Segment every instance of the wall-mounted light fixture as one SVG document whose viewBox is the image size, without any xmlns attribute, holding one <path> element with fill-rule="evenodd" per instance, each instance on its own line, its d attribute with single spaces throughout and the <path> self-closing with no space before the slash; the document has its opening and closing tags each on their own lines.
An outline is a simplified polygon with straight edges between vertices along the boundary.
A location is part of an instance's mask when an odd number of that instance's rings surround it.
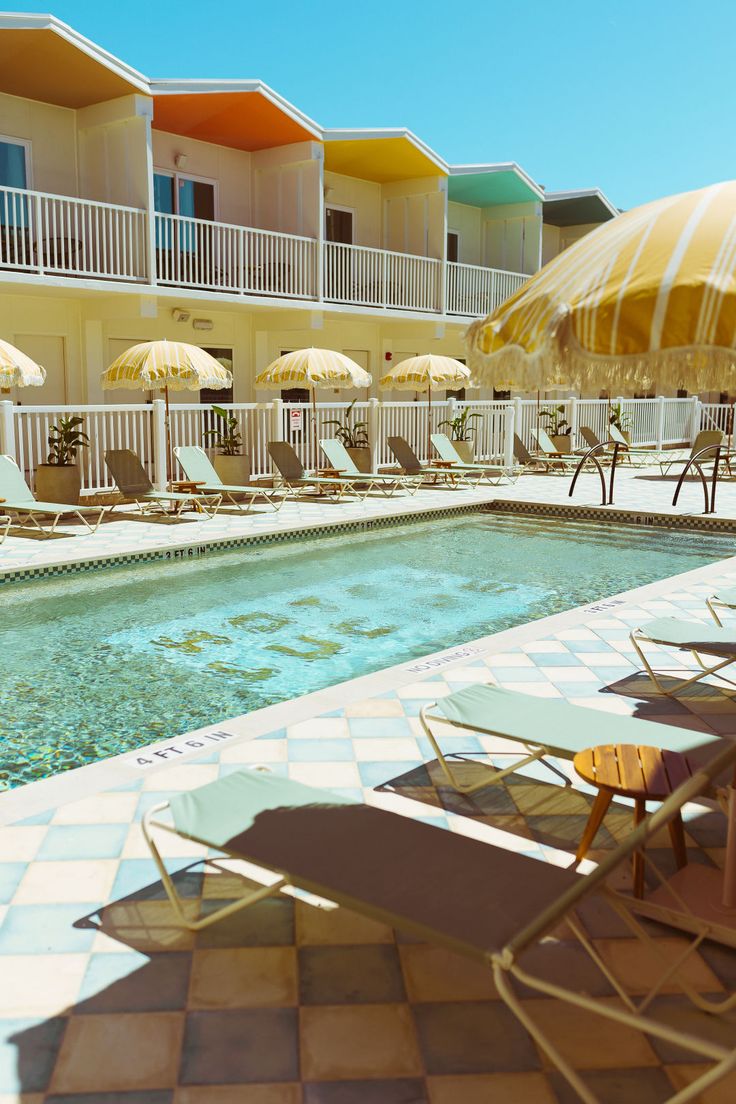
<svg viewBox="0 0 736 1104">
<path fill-rule="evenodd" d="M 183 170 L 186 166 L 188 160 L 188 156 L 184 153 L 176 153 L 174 160 L 175 167 L 179 170 Z"/>
<path fill-rule="evenodd" d="M 208 331 L 214 329 L 214 324 L 211 319 L 201 318 L 194 318 L 192 324 L 194 329 L 199 330 Z"/>
<path fill-rule="evenodd" d="M 172 311 L 172 317 L 175 322 L 187 323 L 190 318 L 190 312 L 180 308 L 174 308 Z"/>
</svg>

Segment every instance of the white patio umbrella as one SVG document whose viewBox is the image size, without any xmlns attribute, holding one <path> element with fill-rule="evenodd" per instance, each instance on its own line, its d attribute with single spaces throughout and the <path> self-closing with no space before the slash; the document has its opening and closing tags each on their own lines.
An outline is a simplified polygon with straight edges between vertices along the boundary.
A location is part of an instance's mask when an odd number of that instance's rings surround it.
<svg viewBox="0 0 736 1104">
<path fill-rule="evenodd" d="M 457 388 L 467 385 L 472 372 L 463 364 L 454 358 L 433 354 L 425 354 L 405 359 L 391 368 L 379 381 L 380 387 L 387 390 L 399 390 L 426 391 L 428 396 L 427 447 L 427 460 L 431 452 L 431 413 L 432 387 Z"/>
<path fill-rule="evenodd" d="M 8 342 L 0 339 L 0 392 L 9 392 L 12 387 L 41 386 L 46 378 L 46 371 L 26 354 Z"/>
<path fill-rule="evenodd" d="M 125 351 L 103 372 L 101 378 L 103 386 L 108 389 L 120 388 L 153 390 L 160 389 L 164 391 L 166 407 L 165 425 L 166 430 L 167 478 L 171 475 L 170 425 L 169 418 L 169 390 L 182 390 L 221 389 L 232 385 L 232 372 L 202 348 L 182 342 L 173 342 L 164 339 L 137 344 Z"/>
<path fill-rule="evenodd" d="M 312 347 L 293 351 L 282 355 L 274 361 L 255 378 L 254 383 L 255 388 L 280 389 L 289 385 L 302 385 L 311 389 L 313 413 L 313 435 L 315 466 L 318 457 L 316 387 L 324 386 L 339 390 L 369 387 L 372 381 L 371 375 L 345 354 L 332 350 Z"/>
</svg>

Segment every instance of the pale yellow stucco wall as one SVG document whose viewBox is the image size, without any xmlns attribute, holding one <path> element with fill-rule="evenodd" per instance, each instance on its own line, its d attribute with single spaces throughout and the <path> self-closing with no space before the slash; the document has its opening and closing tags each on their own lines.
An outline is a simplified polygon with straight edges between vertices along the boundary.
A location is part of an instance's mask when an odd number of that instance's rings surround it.
<svg viewBox="0 0 736 1104">
<path fill-rule="evenodd" d="M 28 183 L 31 188 L 41 191 L 73 196 L 77 194 L 76 113 L 72 110 L 0 93 L 0 136 L 31 141 L 31 178 Z"/>
</svg>

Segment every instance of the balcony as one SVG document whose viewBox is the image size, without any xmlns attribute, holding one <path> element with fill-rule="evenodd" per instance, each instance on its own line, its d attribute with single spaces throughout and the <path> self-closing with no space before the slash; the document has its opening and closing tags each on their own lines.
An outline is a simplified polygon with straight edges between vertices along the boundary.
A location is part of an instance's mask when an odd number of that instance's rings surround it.
<svg viewBox="0 0 736 1104">
<path fill-rule="evenodd" d="M 0 269 L 37 274 L 146 282 L 147 276 L 146 212 L 140 209 L 14 188 L 1 188 L 0 193 Z"/>
<path fill-rule="evenodd" d="M 148 214 L 145 210 L 96 201 L 3 187 L 0 191 L 0 271 L 118 281 L 247 296 L 259 296 L 378 309 L 385 309 L 470 318 L 484 316 L 516 291 L 528 277 L 521 274 L 414 255 L 358 245 L 324 242 L 321 251 L 318 239 L 164 213 L 154 214 L 154 255 L 149 264 Z"/>
</svg>

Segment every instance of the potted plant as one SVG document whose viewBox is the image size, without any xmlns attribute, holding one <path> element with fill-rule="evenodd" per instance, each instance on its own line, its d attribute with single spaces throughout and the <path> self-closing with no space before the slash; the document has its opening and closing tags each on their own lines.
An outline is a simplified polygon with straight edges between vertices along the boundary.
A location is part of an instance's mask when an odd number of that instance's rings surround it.
<svg viewBox="0 0 736 1104">
<path fill-rule="evenodd" d="M 213 465 L 222 482 L 227 485 L 247 485 L 250 478 L 250 458 L 242 454 L 242 440 L 239 420 L 233 413 L 220 406 L 212 405 L 211 410 L 218 420 L 218 424 L 202 433 L 203 440 L 211 442 L 217 450 L 213 460 Z"/>
<path fill-rule="evenodd" d="M 78 416 L 60 419 L 58 423 L 50 427 L 47 440 L 49 450 L 45 464 L 37 465 L 35 477 L 36 496 L 41 501 L 78 504 L 81 490 L 81 475 L 76 462 L 78 450 L 89 446 L 89 438 L 80 428 L 83 424 L 83 418 Z"/>
<path fill-rule="evenodd" d="M 474 440 L 472 435 L 475 430 L 469 423 L 474 419 L 481 419 L 482 415 L 478 413 L 470 413 L 469 407 L 465 407 L 460 414 L 454 418 L 445 420 L 439 423 L 439 428 L 446 426 L 450 427 L 451 439 L 455 445 L 457 451 L 464 463 L 472 463 L 474 459 Z"/>
<path fill-rule="evenodd" d="M 360 472 L 371 472 L 371 453 L 367 430 L 368 423 L 364 421 L 358 422 L 351 422 L 351 416 L 356 400 L 354 399 L 346 409 L 344 423 L 334 418 L 323 423 L 324 427 L 336 425 L 335 437 L 343 444 Z"/>
<path fill-rule="evenodd" d="M 572 429 L 565 416 L 566 411 L 563 403 L 556 407 L 540 410 L 539 419 L 546 419 L 547 423 L 544 427 L 547 431 L 558 453 L 567 454 L 572 453 L 572 439 L 571 435 Z"/>
<path fill-rule="evenodd" d="M 624 411 L 621 403 L 611 404 L 609 415 L 609 424 L 614 426 L 618 429 L 625 439 L 627 444 L 631 445 L 631 429 L 633 425 L 633 417 L 629 412 Z"/>
</svg>

